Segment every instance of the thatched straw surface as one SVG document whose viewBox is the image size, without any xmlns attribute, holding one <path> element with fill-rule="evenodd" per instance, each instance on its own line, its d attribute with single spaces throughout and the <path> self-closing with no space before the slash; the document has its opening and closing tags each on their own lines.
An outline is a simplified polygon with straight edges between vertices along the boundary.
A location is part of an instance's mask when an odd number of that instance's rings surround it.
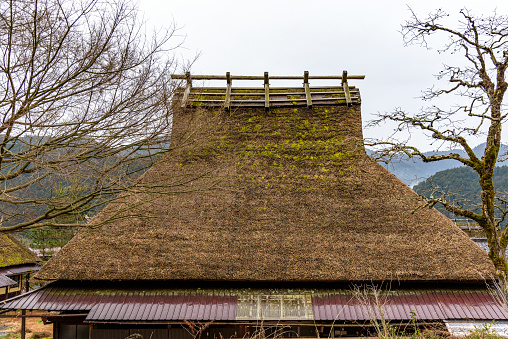
<svg viewBox="0 0 508 339">
<path fill-rule="evenodd" d="M 46 264 L 35 278 L 45 280 L 124 280 L 301 281 L 455 281 L 476 282 L 494 275 L 494 270 L 485 252 L 476 245 L 448 219 L 434 209 L 426 209 L 410 214 L 421 202 L 413 191 L 382 167 L 367 157 L 363 148 L 360 112 L 360 106 L 346 107 L 342 106 L 311 109 L 251 110 L 246 109 L 228 113 L 209 110 L 191 110 L 179 112 L 175 117 L 174 144 L 181 148 L 171 153 L 143 176 L 141 184 L 172 185 L 160 188 L 161 195 L 138 194 L 126 200 L 145 202 L 137 211 L 150 217 L 125 219 L 94 230 L 84 230 Z M 110 204 L 99 218 L 109 215 L 119 206 Z"/>
<path fill-rule="evenodd" d="M 34 254 L 16 239 L 12 236 L 4 234 L 0 234 L 0 268 L 11 266 L 21 265 L 26 264 L 36 263 L 40 261 L 35 254 Z"/>
</svg>

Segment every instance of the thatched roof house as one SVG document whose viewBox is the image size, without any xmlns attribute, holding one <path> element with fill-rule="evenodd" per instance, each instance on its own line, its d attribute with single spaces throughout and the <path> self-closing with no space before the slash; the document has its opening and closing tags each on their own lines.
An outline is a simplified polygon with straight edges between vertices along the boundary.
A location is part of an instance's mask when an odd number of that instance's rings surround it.
<svg viewBox="0 0 508 339">
<path fill-rule="evenodd" d="M 103 221 L 121 211 L 130 215 L 98 228 L 81 231 L 36 274 L 36 280 L 50 283 L 47 287 L 24 298 L 13 300 L 3 308 L 60 310 L 82 315 L 74 325 L 94 323 L 92 334 L 107 330 L 105 323 L 127 324 L 122 335 L 135 323 L 153 322 L 166 324 L 192 320 L 216 320 L 223 336 L 234 330 L 241 337 L 247 330 L 244 324 L 261 320 L 311 321 L 312 329 L 296 326 L 300 336 L 314 336 L 316 320 L 323 324 L 322 334 L 330 334 L 330 322 L 364 322 L 368 317 L 350 295 L 352 284 L 391 282 L 393 291 L 387 296 L 393 314 L 390 319 L 408 322 L 414 309 L 419 319 L 436 320 L 461 318 L 506 319 L 506 314 L 499 307 L 486 312 L 483 305 L 493 306 L 493 300 L 484 288 L 484 279 L 494 276 L 494 269 L 485 252 L 447 218 L 434 209 L 423 209 L 411 214 L 422 202 L 412 190 L 366 155 L 363 145 L 359 91 L 344 80 L 341 87 L 309 87 L 305 79 L 303 88 L 230 88 L 231 78 L 227 76 L 228 85 L 224 89 L 187 87 L 180 95 L 184 107 L 175 110 L 172 150 L 140 179 L 135 194 L 105 208 L 95 221 Z M 241 319 L 243 328 L 232 326 Z M 457 309 L 446 306 L 460 304 Z"/>
<path fill-rule="evenodd" d="M 6 234 L 2 235 L 0 233 L 0 301 L 17 295 L 26 287 L 26 283 L 23 282 L 23 278 L 28 276 L 29 273 L 38 269 L 37 263 L 40 261 L 35 254 L 34 254 L 14 237 Z"/>
</svg>

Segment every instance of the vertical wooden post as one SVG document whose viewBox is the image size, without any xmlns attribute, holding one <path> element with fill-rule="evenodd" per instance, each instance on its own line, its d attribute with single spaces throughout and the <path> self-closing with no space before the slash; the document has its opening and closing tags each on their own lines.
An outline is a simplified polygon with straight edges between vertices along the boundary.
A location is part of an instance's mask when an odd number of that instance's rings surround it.
<svg viewBox="0 0 508 339">
<path fill-rule="evenodd" d="M 239 325 L 239 330 L 238 337 L 243 338 L 245 337 L 247 330 L 247 326 L 245 325 Z"/>
<path fill-rule="evenodd" d="M 53 339 L 60 339 L 59 332 L 59 324 L 58 322 L 54 322 L 53 325 Z"/>
<path fill-rule="evenodd" d="M 185 91 L 182 99 L 181 106 L 183 108 L 185 108 L 187 103 L 187 102 L 190 92 L 192 85 L 192 80 L 190 72 L 186 72 L 186 80 L 187 82 Z"/>
<path fill-rule="evenodd" d="M 93 325 L 94 324 L 90 324 L 89 327 L 89 339 L 92 339 Z"/>
<path fill-rule="evenodd" d="M 262 318 L 261 301 L 261 298 L 259 294 L 257 297 L 257 318 L 260 319 Z"/>
<path fill-rule="evenodd" d="M 264 80 L 265 98 L 265 110 L 269 110 L 270 106 L 269 101 L 269 77 L 268 72 L 264 72 Z"/>
<path fill-rule="evenodd" d="M 284 296 L 282 295 L 279 297 L 281 298 L 280 301 L 280 315 L 279 319 L 284 319 Z"/>
<path fill-rule="evenodd" d="M 26 315 L 26 310 L 22 310 L 21 316 L 22 314 L 21 321 L 21 339 L 25 339 L 26 337 L 26 318 L 23 316 Z"/>
<path fill-rule="evenodd" d="M 30 288 L 29 284 L 30 272 L 28 273 L 26 273 L 25 280 L 25 292 L 28 292 Z"/>
<path fill-rule="evenodd" d="M 227 82 L 226 93 L 225 97 L 224 108 L 227 110 L 229 110 L 231 105 L 231 86 L 232 84 L 230 72 L 226 72 L 226 78 Z"/>
<path fill-rule="evenodd" d="M 304 71 L 304 86 L 306 97 L 307 106 L 309 109 L 312 108 L 312 98 L 310 93 L 309 80 L 308 82 L 309 73 L 308 71 Z"/>
<path fill-rule="evenodd" d="M 344 91 L 347 105 L 350 106 L 352 105 L 352 102 L 349 87 L 347 81 L 347 71 L 344 70 L 342 76 L 342 84 Z"/>
</svg>

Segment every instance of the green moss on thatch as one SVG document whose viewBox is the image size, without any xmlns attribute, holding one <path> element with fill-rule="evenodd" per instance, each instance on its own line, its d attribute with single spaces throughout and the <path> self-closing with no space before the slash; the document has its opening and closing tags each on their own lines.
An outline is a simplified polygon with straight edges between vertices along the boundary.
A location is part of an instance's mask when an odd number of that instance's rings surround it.
<svg viewBox="0 0 508 339">
<path fill-rule="evenodd" d="M 40 261 L 35 255 L 17 240 L 13 237 L 9 235 L 4 234 L 0 234 L 0 268 L 11 266 L 33 263 Z"/>
<path fill-rule="evenodd" d="M 494 275 L 493 267 L 486 254 L 449 220 L 435 210 L 424 209 L 414 215 L 410 212 L 421 202 L 414 192 L 366 155 L 363 147 L 360 107 L 330 106 L 311 109 L 280 109 L 267 112 L 262 109 L 243 109 L 218 113 L 211 110 L 179 110 L 174 117 L 173 146 L 178 147 L 142 177 L 140 185 L 167 185 L 160 195 L 138 193 L 132 200 L 147 202 L 134 211 L 150 217 L 120 220 L 103 228 L 81 232 L 38 273 L 37 278 L 44 280 L 217 280 L 240 281 L 453 281 L 480 282 L 485 277 Z M 114 212 L 116 205 L 110 205 L 98 216 L 99 220 Z"/>
</svg>

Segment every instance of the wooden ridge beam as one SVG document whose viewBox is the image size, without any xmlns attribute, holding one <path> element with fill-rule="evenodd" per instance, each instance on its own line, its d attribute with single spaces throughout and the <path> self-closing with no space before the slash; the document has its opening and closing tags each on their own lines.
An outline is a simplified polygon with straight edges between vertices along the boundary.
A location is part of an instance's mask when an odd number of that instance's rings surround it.
<svg viewBox="0 0 508 339">
<path fill-rule="evenodd" d="M 267 111 L 272 107 L 287 106 L 291 104 L 305 105 L 311 109 L 314 105 L 333 104 L 351 106 L 360 102 L 359 90 L 353 86 L 349 86 L 348 79 L 365 79 L 364 75 L 351 76 L 344 70 L 340 76 L 310 76 L 308 71 L 304 71 L 303 76 L 270 76 L 268 72 L 264 72 L 263 76 L 234 76 L 229 72 L 220 76 L 198 75 L 192 76 L 189 71 L 182 75 L 172 75 L 172 79 L 186 79 L 186 86 L 178 88 L 176 92 L 181 98 L 180 107 L 184 108 L 196 103 L 203 105 L 212 104 L 214 108 L 218 102 L 226 110 L 230 110 L 232 106 L 253 106 L 249 103 L 261 102 Z M 270 79 L 303 79 L 303 87 L 291 87 L 287 86 L 279 87 L 270 87 Z M 205 80 L 226 80 L 226 87 L 193 87 L 192 79 Z M 235 79 L 246 80 L 263 80 L 263 87 L 233 87 L 231 82 Z M 309 79 L 341 79 L 341 84 L 326 86 L 316 86 L 310 87 Z"/>
<path fill-rule="evenodd" d="M 303 90 L 301 86 L 296 87 L 292 86 L 270 86 L 270 90 Z M 312 90 L 329 89 L 333 88 L 334 89 L 342 89 L 342 87 L 339 83 L 339 85 L 321 86 L 314 86 L 310 87 L 312 93 Z M 226 87 L 211 87 L 213 86 L 200 87 L 192 86 L 193 90 L 215 90 L 224 91 Z M 259 90 L 263 91 L 262 87 L 232 87 L 232 96 L 235 90 L 255 90 L 259 91 Z M 351 92 L 359 89 L 354 86 L 349 86 Z M 177 91 L 184 92 L 178 88 Z M 272 96 L 275 92 L 271 92 Z M 284 94 L 288 94 L 285 91 Z M 304 94 L 304 92 L 301 93 Z"/>
<path fill-rule="evenodd" d="M 239 96 L 263 96 L 263 98 L 265 94 L 263 90 L 263 92 L 234 92 L 235 88 L 231 88 L 230 97 Z M 190 95 L 195 96 L 225 96 L 225 92 L 197 92 L 195 87 L 191 91 Z M 310 91 L 310 96 L 321 95 L 344 94 L 344 91 L 342 87 L 340 87 L 340 91 Z M 271 97 L 275 96 L 296 95 L 306 95 L 306 92 L 270 92 Z M 358 90 L 352 90 L 350 86 L 350 94 L 352 95 L 358 92 Z M 308 87 L 312 90 L 313 88 Z M 273 90 L 273 87 L 270 89 Z M 224 88 L 221 89 L 224 90 Z"/>
<path fill-rule="evenodd" d="M 280 103 L 286 103 L 290 104 L 293 102 L 305 102 L 307 105 L 306 99 L 273 99 L 269 99 L 271 104 Z M 231 105 L 234 103 L 265 103 L 265 99 L 231 99 Z M 331 102 L 345 100 L 345 97 L 329 97 L 327 98 L 314 98 L 312 103 L 316 104 L 318 102 L 324 101 Z M 221 99 L 197 99 L 193 102 L 198 102 L 205 103 L 209 102 L 211 103 L 215 102 L 218 103 L 222 103 L 225 101 Z M 356 102 L 359 97 L 352 96 L 351 100 Z"/>
<path fill-rule="evenodd" d="M 216 88 L 223 91 L 221 92 L 209 92 L 203 91 L 199 92 L 200 88 L 193 87 L 191 91 L 190 95 L 197 95 L 220 96 L 225 96 L 224 88 Z M 341 90 L 333 91 L 311 91 L 317 89 L 313 87 L 308 87 L 311 89 L 310 94 L 313 95 L 341 94 L 344 94 L 344 91 L 342 87 L 325 87 L 328 88 L 335 88 Z M 238 88 L 231 87 L 230 97 L 237 96 L 264 96 L 264 92 L 234 92 L 234 90 Z M 270 92 L 271 96 L 298 95 L 306 95 L 305 91 L 301 92 Z M 359 91 L 355 89 L 349 86 L 350 92 L 352 94 Z M 269 89 L 274 90 L 274 88 L 272 87 Z"/>
<path fill-rule="evenodd" d="M 191 78 L 197 80 L 226 80 L 226 76 L 220 75 L 192 75 Z M 231 80 L 264 80 L 264 76 L 249 76 L 235 75 L 231 75 Z M 302 76 L 269 76 L 269 79 L 276 80 L 301 80 L 305 78 Z M 342 76 L 309 76 L 309 80 L 341 80 Z M 186 75 L 178 74 L 171 74 L 171 79 L 186 79 Z M 346 78 L 361 80 L 365 78 L 365 75 L 350 75 Z"/>
<path fill-rule="evenodd" d="M 295 99 L 287 98 L 273 98 L 273 95 L 272 95 L 269 102 L 271 103 L 280 102 L 288 102 L 288 103 L 301 101 L 305 101 L 307 105 L 307 98 L 293 98 Z M 345 96 L 337 97 L 333 97 L 330 96 L 326 97 L 315 97 L 312 99 L 314 103 L 318 101 L 328 101 L 347 100 Z M 232 102 L 265 102 L 265 98 L 255 99 L 235 99 L 231 97 L 229 101 L 230 107 Z M 224 103 L 224 99 L 211 99 L 198 98 L 194 99 L 188 99 L 195 102 L 220 102 Z M 359 95 L 351 95 L 350 98 L 351 102 L 355 102 L 359 99 Z"/>
</svg>

